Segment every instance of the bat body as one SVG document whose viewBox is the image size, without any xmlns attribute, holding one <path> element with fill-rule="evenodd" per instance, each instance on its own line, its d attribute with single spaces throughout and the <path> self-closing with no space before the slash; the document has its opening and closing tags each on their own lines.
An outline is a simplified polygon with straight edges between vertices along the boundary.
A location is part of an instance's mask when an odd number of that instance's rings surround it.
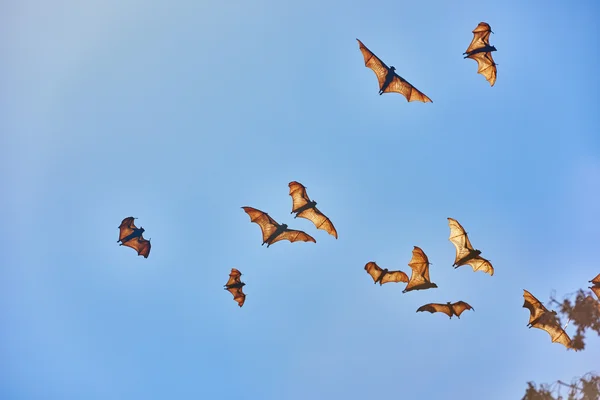
<svg viewBox="0 0 600 400">
<path fill-rule="evenodd" d="M 600 274 L 599 274 L 593 279 L 594 280 L 588 281 L 594 285 L 590 287 L 588 287 L 592 290 L 599 300 L 600 300 Z"/>
<path fill-rule="evenodd" d="M 408 276 L 404 272 L 400 271 L 390 271 L 387 269 L 382 269 L 374 262 L 368 262 L 364 268 L 373 279 L 375 284 L 379 283 L 380 285 L 391 282 L 409 282 Z"/>
<path fill-rule="evenodd" d="M 433 101 L 396 73 L 394 66 L 389 67 L 373 53 L 357 38 L 360 50 L 363 56 L 366 67 L 371 69 L 376 74 L 380 89 L 379 94 L 394 92 L 402 94 L 406 98 L 408 102 L 415 101 L 420 101 L 425 103 Z"/>
<path fill-rule="evenodd" d="M 123 220 L 118 228 L 120 229 L 119 238 L 120 246 L 124 245 L 132 248 L 138 252 L 138 255 L 148 258 L 151 248 L 151 244 L 149 240 L 144 239 L 142 235 L 145 231 L 143 227 L 137 228 L 134 223 L 134 217 L 128 217 Z"/>
<path fill-rule="evenodd" d="M 263 241 L 262 245 L 267 244 L 267 248 L 278 241 L 285 240 L 292 242 L 300 241 L 317 243 L 314 238 L 302 231 L 288 229 L 287 224 L 279 224 L 266 213 L 251 207 L 242 207 L 249 216 L 251 221 L 259 225 L 263 235 Z"/>
<path fill-rule="evenodd" d="M 463 301 L 459 301 L 454 303 L 448 302 L 446 304 L 436 303 L 431 303 L 424 305 L 417 309 L 417 312 L 427 311 L 431 313 L 441 312 L 449 316 L 450 320 L 454 314 L 460 319 L 460 315 L 466 310 L 474 310 L 469 304 Z"/>
<path fill-rule="evenodd" d="M 556 318 L 557 313 L 554 311 L 550 311 L 536 298 L 532 294 L 526 290 L 524 290 L 524 301 L 523 308 L 527 308 L 530 312 L 529 323 L 526 325 L 530 328 L 534 327 L 545 331 L 550 335 L 552 342 L 556 342 L 562 344 L 569 349 L 571 348 L 571 340 L 559 323 Z"/>
<path fill-rule="evenodd" d="M 297 213 L 293 218 L 300 217 L 310 220 L 315 225 L 317 229 L 321 229 L 326 231 L 337 239 L 338 235 L 336 229 L 328 218 L 316 208 L 317 201 L 311 201 L 306 192 L 306 187 L 295 181 L 288 184 L 290 190 L 289 194 L 292 198 L 293 204 L 291 213 Z"/>
<path fill-rule="evenodd" d="M 408 264 L 411 267 L 412 271 L 410 279 L 406 287 L 403 291 L 403 293 L 414 290 L 421 290 L 438 287 L 436 284 L 431 282 L 429 272 L 429 264 L 428 258 L 421 248 L 414 246 L 412 258 Z"/>
<path fill-rule="evenodd" d="M 246 295 L 243 293 L 242 289 L 245 283 L 241 282 L 241 275 L 242 275 L 240 271 L 234 268 L 232 268 L 229 275 L 229 279 L 225 285 L 224 288 L 230 292 L 233 296 L 235 301 L 238 303 L 239 307 L 242 307 L 245 301 Z"/>
<path fill-rule="evenodd" d="M 493 275 L 494 271 L 493 267 L 490 261 L 480 256 L 481 252 L 482 251 L 474 249 L 464 228 L 454 219 L 448 217 L 448 221 L 450 229 L 450 235 L 449 240 L 452 242 L 456 249 L 456 254 L 455 261 L 453 265 L 456 268 L 465 265 L 470 265 L 474 271 L 481 271 Z"/>
<path fill-rule="evenodd" d="M 475 60 L 478 64 L 478 73 L 483 75 L 492 87 L 495 84 L 497 72 L 496 64 L 493 59 L 491 52 L 496 51 L 496 47 L 489 45 L 489 39 L 490 33 L 492 33 L 490 25 L 482 21 L 473 31 L 474 36 L 471 43 L 464 54 L 466 54 L 465 58 L 469 58 Z"/>
</svg>

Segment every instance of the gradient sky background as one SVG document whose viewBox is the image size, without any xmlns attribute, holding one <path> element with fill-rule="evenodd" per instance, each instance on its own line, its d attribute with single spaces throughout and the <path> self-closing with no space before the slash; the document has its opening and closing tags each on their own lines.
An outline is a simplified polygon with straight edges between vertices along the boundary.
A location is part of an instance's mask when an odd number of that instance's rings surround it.
<svg viewBox="0 0 600 400">
<path fill-rule="evenodd" d="M 521 399 L 528 382 L 566 381 L 599 368 L 600 338 L 589 332 L 586 350 L 577 354 L 551 342 L 547 333 L 526 327 L 529 313 L 522 306 L 524 288 L 545 302 L 554 288 L 559 297 L 586 286 L 600 271 L 600 103 L 600 34 L 598 1 L 468 1 L 372 2 L 190 1 L 93 0 L 88 2 L 23 0 L 3 3 L 0 21 L 1 66 L 0 157 L 3 193 L 0 197 L 0 399 L 476 399 Z M 367 261 L 408 272 L 413 245 L 422 247 L 432 263 L 431 278 L 440 288 L 402 294 L 403 284 L 375 285 L 363 269 Z M 399 94 L 378 95 L 375 74 L 366 68 L 355 38 L 361 39 L 379 57 L 433 100 L 433 104 L 409 103 Z M 447 216 L 458 219 L 495 268 L 494 277 L 464 267 L 453 270 L 454 248 L 448 238 Z M 248 205 L 267 212 L 276 220 L 313 235 L 318 243 L 282 243 L 262 248 L 260 230 L 239 207 Z M 461 58 L 481 20 L 490 23 L 499 77 L 493 88 L 477 72 L 476 62 Z M 339 231 L 338 241 L 306 220 L 292 218 L 288 181 L 301 181 Z M 136 216 L 154 245 L 148 260 L 117 244 L 119 223 L 127 216 Z M 414 311 L 424 303 L 466 300 L 476 309 L 458 319 Z M 232 266 L 242 271 L 247 299 L 241 310 L 223 288 Z"/>
</svg>

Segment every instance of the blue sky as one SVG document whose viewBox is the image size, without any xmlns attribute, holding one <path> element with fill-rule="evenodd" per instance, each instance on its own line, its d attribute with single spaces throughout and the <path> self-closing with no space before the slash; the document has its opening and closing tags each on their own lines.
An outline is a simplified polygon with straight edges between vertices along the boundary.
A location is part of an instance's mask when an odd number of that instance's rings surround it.
<svg viewBox="0 0 600 400">
<path fill-rule="evenodd" d="M 565 381 L 598 368 L 599 338 L 589 333 L 585 352 L 568 352 L 542 331 L 526 328 L 529 312 L 522 307 L 524 288 L 545 302 L 553 288 L 561 296 L 585 286 L 599 271 L 600 208 L 599 61 L 600 48 L 599 9 L 597 2 L 395 2 L 320 2 L 232 1 L 228 2 L 109 0 L 84 2 L 23 0 L 2 5 L 1 28 L 0 165 L 3 194 L 0 198 L 0 397 L 4 399 L 365 399 L 397 397 L 412 399 L 518 399 L 529 382 Z M 436 289 L 402 294 L 403 284 L 375 285 L 363 269 L 367 261 L 406 272 L 414 245 L 428 253 Z M 408 103 L 399 94 L 378 95 L 376 77 L 365 67 L 355 37 L 433 100 L 433 104 Z M 458 219 L 495 268 L 494 277 L 465 268 L 453 269 L 454 249 L 448 238 L 447 216 Z M 339 241 L 302 219 L 292 219 L 287 183 L 301 181 L 338 229 Z M 239 207 L 258 207 L 280 222 L 313 235 L 318 243 L 280 243 L 262 248 L 260 230 Z M 490 23 L 499 77 L 493 88 L 477 72 L 476 62 L 461 58 L 481 20 Z M 117 244 L 119 222 L 127 216 L 134 216 L 154 245 L 148 260 Z M 414 311 L 424 303 L 466 300 L 476 309 L 458 320 Z M 247 299 L 241 310 L 223 288 L 232 266 L 242 271 Z"/>
</svg>

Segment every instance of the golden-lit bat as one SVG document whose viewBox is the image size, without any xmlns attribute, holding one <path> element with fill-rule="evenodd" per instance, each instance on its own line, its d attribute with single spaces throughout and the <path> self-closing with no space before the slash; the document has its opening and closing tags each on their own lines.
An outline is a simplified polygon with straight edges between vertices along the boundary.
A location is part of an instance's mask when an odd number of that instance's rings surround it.
<svg viewBox="0 0 600 400">
<path fill-rule="evenodd" d="M 142 234 L 145 231 L 143 227 L 137 228 L 134 223 L 134 217 L 128 217 L 123 220 L 118 228 L 120 230 L 118 242 L 122 245 L 132 248 L 138 252 L 138 255 L 148 258 L 151 247 L 150 241 L 143 238 Z"/>
<path fill-rule="evenodd" d="M 454 314 L 460 319 L 460 315 L 466 310 L 474 310 L 469 304 L 463 301 L 459 301 L 454 303 L 448 302 L 445 304 L 436 303 L 432 303 L 426 304 L 417 309 L 417 312 L 427 311 L 431 313 L 441 312 L 449 316 L 450 320 Z"/>
<path fill-rule="evenodd" d="M 246 295 L 244 294 L 242 288 L 246 284 L 241 281 L 241 272 L 235 268 L 232 268 L 229 275 L 229 279 L 225 285 L 225 290 L 228 290 L 233 296 L 234 300 L 238 303 L 239 307 L 242 307 L 245 301 Z"/>
<path fill-rule="evenodd" d="M 379 283 L 380 285 L 391 282 L 408 282 L 408 278 L 407 274 L 401 271 L 390 271 L 387 269 L 382 269 L 374 262 L 368 262 L 364 268 L 373 279 L 375 284 Z"/>
<path fill-rule="evenodd" d="M 267 244 L 267 248 L 271 245 L 282 240 L 287 240 L 291 242 L 301 241 L 308 242 L 312 242 L 316 243 L 316 240 L 311 236 L 302 231 L 288 229 L 286 224 L 279 224 L 266 213 L 251 207 L 242 207 L 249 216 L 251 221 L 259 225 L 263 235 L 263 241 L 262 245 Z"/>
<path fill-rule="evenodd" d="M 321 212 L 316 207 L 317 201 L 311 201 L 306 192 L 306 187 L 295 181 L 289 183 L 290 190 L 289 194 L 292 198 L 293 204 L 291 213 L 297 213 L 293 218 L 300 217 L 310 220 L 315 225 L 317 229 L 321 229 L 326 231 L 337 239 L 338 235 L 336 229 L 329 219 Z"/>
<path fill-rule="evenodd" d="M 564 345 L 567 349 L 571 349 L 571 340 L 557 320 L 556 315 L 557 315 L 556 311 L 550 311 L 536 298 L 532 294 L 525 289 L 523 295 L 524 301 L 523 308 L 527 308 L 530 313 L 529 323 L 526 325 L 530 328 L 534 327 L 545 331 L 550 335 L 552 342 L 556 342 Z"/>
<path fill-rule="evenodd" d="M 379 94 L 394 92 L 399 93 L 406 97 L 407 101 L 420 101 L 425 103 L 433 101 L 400 76 L 394 72 L 396 68 L 393 66 L 389 67 L 373 53 L 358 39 L 357 40 L 365 62 L 365 66 L 373 71 L 377 77 L 380 89 Z"/>
<path fill-rule="evenodd" d="M 456 254 L 455 261 L 453 265 L 456 268 L 465 265 L 470 265 L 474 271 L 481 271 L 493 275 L 494 271 L 493 267 L 490 261 L 480 256 L 481 252 L 482 251 L 474 249 L 464 228 L 454 219 L 448 218 L 450 233 L 449 239 L 454 245 L 456 249 Z"/>
<path fill-rule="evenodd" d="M 430 264 L 428 258 L 421 248 L 414 246 L 412 258 L 408 264 L 411 267 L 412 271 L 410 279 L 406 287 L 403 291 L 403 293 L 414 290 L 421 290 L 438 287 L 436 284 L 431 282 L 429 272 L 429 266 Z"/>
<path fill-rule="evenodd" d="M 600 274 L 598 274 L 593 280 L 589 281 L 589 282 L 593 284 L 593 286 L 589 287 L 595 294 L 600 301 Z"/>
<path fill-rule="evenodd" d="M 489 41 L 490 32 L 492 33 L 490 25 L 484 22 L 480 22 L 473 32 L 474 36 L 471 43 L 464 54 L 466 54 L 465 58 L 469 58 L 475 60 L 478 64 L 478 73 L 483 75 L 492 87 L 496 80 L 497 71 L 496 64 L 493 59 L 491 52 L 496 51 L 495 46 L 490 46 Z"/>
</svg>

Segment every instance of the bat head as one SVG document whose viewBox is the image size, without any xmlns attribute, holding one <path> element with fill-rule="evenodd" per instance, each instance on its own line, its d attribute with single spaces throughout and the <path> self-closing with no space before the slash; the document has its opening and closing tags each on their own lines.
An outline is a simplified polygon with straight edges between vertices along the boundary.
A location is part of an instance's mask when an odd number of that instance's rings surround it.
<svg viewBox="0 0 600 400">
<path fill-rule="evenodd" d="M 145 231 L 145 229 L 144 228 L 140 226 L 139 231 L 140 229 L 140 233 L 146 232 Z"/>
<path fill-rule="evenodd" d="M 494 47 L 496 46 L 490 46 L 490 51 L 496 51 L 498 50 Z"/>
<path fill-rule="evenodd" d="M 390 66 L 390 70 L 393 71 L 395 71 L 396 70 L 394 66 Z"/>
<path fill-rule="evenodd" d="M 280 225 L 282 229 L 287 229 L 288 227 L 288 225 L 286 224 L 282 224 Z"/>
</svg>

